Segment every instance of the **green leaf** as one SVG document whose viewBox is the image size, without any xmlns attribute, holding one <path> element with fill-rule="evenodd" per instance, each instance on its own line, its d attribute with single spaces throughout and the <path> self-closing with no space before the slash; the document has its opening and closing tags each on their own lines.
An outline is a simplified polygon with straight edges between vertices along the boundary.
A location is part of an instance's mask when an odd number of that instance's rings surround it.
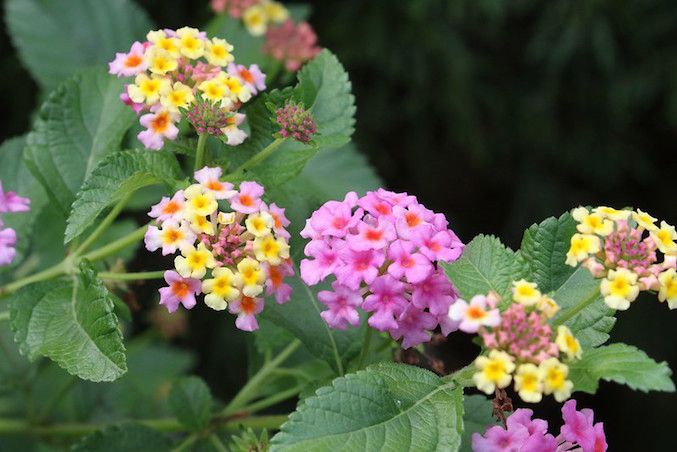
<svg viewBox="0 0 677 452">
<path fill-rule="evenodd" d="M 71 279 L 62 279 L 32 284 L 17 291 L 10 300 L 12 328 L 15 332 L 15 341 L 19 343 L 21 352 L 33 360 L 40 356 L 48 357 L 72 374 L 91 381 L 114 381 L 126 372 L 125 350 L 117 318 L 113 312 L 113 302 L 106 288 L 97 280 L 88 286 L 76 276 Z"/>
<path fill-rule="evenodd" d="M 32 131 L 27 138 L 26 163 L 33 174 L 38 179 L 54 202 L 66 216 L 74 199 L 84 180 L 94 169 L 100 160 L 110 153 L 118 150 L 124 134 L 135 121 L 135 114 L 118 99 L 123 87 L 124 81 L 107 74 L 102 67 L 82 72 L 59 86 L 49 97 L 41 109 Z"/>
<path fill-rule="evenodd" d="M 596 393 L 600 379 L 627 385 L 634 390 L 675 392 L 675 387 L 671 377 L 672 373 L 666 362 L 657 363 L 642 351 L 632 346 L 621 343 L 617 343 L 593 349 L 585 350 L 581 359 L 568 363 L 570 371 L 569 377 L 574 384 L 575 390 L 591 393 Z"/>
<path fill-rule="evenodd" d="M 553 297 L 561 309 L 551 322 L 556 326 L 563 324 L 569 327 L 584 348 L 596 347 L 609 340 L 609 334 L 615 323 L 614 311 L 605 304 L 599 289 L 600 281 L 594 278 L 587 269 L 580 267 L 554 292 Z"/>
<path fill-rule="evenodd" d="M 525 231 L 520 250 L 520 258 L 524 261 L 529 273 L 528 280 L 538 284 L 540 290 L 544 293 L 550 292 L 561 286 L 571 275 L 575 269 L 565 264 L 566 254 L 570 247 L 570 240 L 576 229 L 576 223 L 568 212 L 557 218 L 551 217 L 538 224 L 533 225 Z"/>
<path fill-rule="evenodd" d="M 492 414 L 492 404 L 484 395 L 470 395 L 464 397 L 463 404 L 464 408 L 463 421 L 463 433 L 462 444 L 460 450 L 464 452 L 472 452 L 472 437 L 473 433 L 478 433 L 483 434 L 489 426 L 496 425 L 496 421 Z"/>
<path fill-rule="evenodd" d="M 126 52 L 135 40 L 142 40 L 152 26 L 146 14 L 130 0 L 69 0 L 67 4 L 45 0 L 7 0 L 5 15 L 10 36 L 24 64 L 43 88 L 51 90 L 78 70 L 91 65 L 101 65 L 114 59 L 116 52 Z"/>
<path fill-rule="evenodd" d="M 501 243 L 499 239 L 493 236 L 478 235 L 466 246 L 460 259 L 452 264 L 442 264 L 447 275 L 459 292 L 462 298 L 469 300 L 474 296 L 480 294 L 485 294 L 492 290 L 498 293 L 501 297 L 508 298 L 512 281 L 519 278 L 523 271 L 523 267 L 518 260 L 516 253 Z"/>
<path fill-rule="evenodd" d="M 436 375 L 426 370 L 401 364 L 388 363 L 371 366 L 365 370 L 336 379 L 331 386 L 318 389 L 316 395 L 303 400 L 271 441 L 271 451 L 348 450 L 386 450 L 390 451 L 425 450 L 454 451 L 460 447 L 462 430 L 462 388 L 454 388 L 453 383 L 445 383 Z"/>
<path fill-rule="evenodd" d="M 145 150 L 115 152 L 101 161 L 84 183 L 77 195 L 71 209 L 71 213 L 68 219 L 64 242 L 67 243 L 84 232 L 106 208 L 116 203 L 124 196 L 132 193 L 140 188 L 162 183 L 171 187 L 174 181 L 182 176 L 180 167 L 176 159 L 172 154 L 163 152 L 149 152 Z"/>
<path fill-rule="evenodd" d="M 123 424 L 115 425 L 96 432 L 84 438 L 74 445 L 72 449 L 73 452 L 106 452 L 129 451 L 162 452 L 166 452 L 172 448 L 172 442 L 169 437 L 157 431 L 143 425 L 132 423 L 125 423 Z"/>
<path fill-rule="evenodd" d="M 169 397 L 169 403 L 173 413 L 181 423 L 194 430 L 199 430 L 207 426 L 210 420 L 213 401 L 209 388 L 199 377 L 190 376 L 176 381 L 172 387 Z"/>
</svg>

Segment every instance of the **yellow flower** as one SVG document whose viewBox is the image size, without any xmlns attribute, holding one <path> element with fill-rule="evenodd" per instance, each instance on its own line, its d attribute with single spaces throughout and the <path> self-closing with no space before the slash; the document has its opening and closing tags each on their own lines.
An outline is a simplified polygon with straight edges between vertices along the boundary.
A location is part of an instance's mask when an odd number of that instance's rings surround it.
<svg viewBox="0 0 677 452">
<path fill-rule="evenodd" d="M 541 292 L 537 288 L 537 284 L 529 282 L 523 279 L 513 282 L 512 292 L 514 301 L 527 306 L 531 306 L 535 304 L 540 300 L 542 296 Z"/>
<path fill-rule="evenodd" d="M 578 340 L 574 336 L 568 327 L 561 325 L 558 328 L 558 334 L 555 342 L 561 352 L 567 354 L 568 358 L 571 359 L 575 358 L 580 360 L 582 353 L 582 349 Z"/>
<path fill-rule="evenodd" d="M 258 214 L 252 214 L 245 220 L 245 224 L 248 231 L 256 237 L 264 237 L 270 235 L 271 229 L 274 225 L 274 221 L 272 217 L 268 212 L 262 212 Z"/>
<path fill-rule="evenodd" d="M 654 231 L 659 228 L 654 224 L 658 219 L 651 216 L 651 215 L 637 208 L 636 212 L 632 212 L 632 217 L 637 224 L 641 227 L 649 231 Z"/>
<path fill-rule="evenodd" d="M 229 269 L 225 267 L 220 267 L 213 270 L 212 274 L 213 278 L 204 280 L 202 284 L 202 291 L 206 294 L 205 299 L 205 303 L 211 308 L 218 311 L 226 309 L 228 302 L 237 299 L 240 295 L 240 291 L 236 288 L 242 286 L 241 275 L 235 274 Z"/>
<path fill-rule="evenodd" d="M 178 40 L 173 37 L 167 37 L 166 33 L 160 29 L 156 31 L 150 31 L 147 35 L 147 40 L 154 44 L 154 47 L 162 50 L 170 54 L 172 57 L 177 58 L 180 56 L 180 51 L 178 45 Z"/>
<path fill-rule="evenodd" d="M 577 233 L 572 236 L 570 244 L 570 248 L 566 256 L 566 265 L 575 266 L 580 262 L 586 259 L 590 254 L 594 254 L 600 251 L 601 247 L 600 238 L 595 235 L 587 234 L 581 234 Z"/>
<path fill-rule="evenodd" d="M 264 1 L 263 5 L 266 15 L 271 22 L 277 23 L 281 23 L 287 20 L 289 16 L 289 11 L 281 3 L 273 1 Z"/>
<path fill-rule="evenodd" d="M 543 376 L 543 381 L 544 393 L 547 395 L 554 394 L 554 398 L 559 402 L 562 402 L 570 397 L 573 387 L 573 383 L 567 379 L 569 370 L 567 366 L 559 361 L 557 358 L 550 358 L 540 363 L 539 367 Z"/>
<path fill-rule="evenodd" d="M 178 113 L 180 109 L 186 109 L 194 100 L 194 96 L 190 87 L 180 82 L 175 82 L 172 87 L 168 86 L 165 89 L 160 100 L 162 105 L 168 110 L 173 113 Z"/>
<path fill-rule="evenodd" d="M 214 268 L 215 264 L 214 258 L 211 252 L 207 250 L 204 244 L 200 243 L 196 249 L 194 246 L 187 247 L 181 250 L 181 256 L 177 256 L 174 261 L 177 272 L 183 277 L 202 278 L 206 273 L 206 268 Z"/>
<path fill-rule="evenodd" d="M 170 53 L 158 48 L 151 48 L 146 54 L 146 59 L 148 63 L 148 68 L 153 74 L 164 75 L 177 69 L 178 65 L 177 59 L 170 54 Z"/>
<path fill-rule="evenodd" d="M 670 225 L 662 220 L 660 228 L 650 232 L 650 235 L 661 252 L 665 254 L 673 254 L 677 253 L 677 243 L 675 243 L 675 239 L 677 239 L 677 232 L 675 231 L 675 227 Z"/>
<path fill-rule="evenodd" d="M 146 103 L 149 105 L 156 103 L 159 99 L 161 92 L 166 88 L 169 83 L 167 79 L 155 76 L 151 77 L 144 73 L 136 75 L 135 83 L 128 86 L 128 94 L 131 100 L 136 103 Z"/>
<path fill-rule="evenodd" d="M 668 269 L 660 274 L 658 278 L 660 286 L 658 297 L 659 301 L 663 302 L 667 300 L 670 309 L 674 309 L 677 308 L 677 273 L 675 269 Z"/>
<path fill-rule="evenodd" d="M 188 27 L 184 27 L 177 30 L 176 32 L 178 39 L 178 44 L 181 54 L 189 58 L 194 59 L 200 58 L 203 54 L 204 50 L 204 41 L 199 36 L 199 30 Z"/>
<path fill-rule="evenodd" d="M 224 225 L 229 225 L 234 223 L 235 221 L 236 214 L 233 212 L 227 213 L 223 212 L 219 212 L 217 219 L 218 223 Z"/>
<path fill-rule="evenodd" d="M 559 305 L 557 304 L 555 300 L 545 295 L 543 295 L 536 304 L 536 308 L 541 312 L 548 318 L 554 317 L 560 309 Z"/>
<path fill-rule="evenodd" d="M 261 4 L 256 4 L 246 9 L 243 14 L 242 17 L 243 22 L 249 33 L 255 36 L 261 36 L 266 32 L 268 20 L 265 9 Z"/>
<path fill-rule="evenodd" d="M 202 92 L 203 99 L 204 98 L 215 104 L 220 103 L 222 106 L 227 107 L 232 103 L 229 96 L 228 87 L 223 83 L 221 78 L 217 77 L 202 82 L 198 85 L 198 89 Z"/>
<path fill-rule="evenodd" d="M 228 88 L 229 97 L 232 102 L 240 101 L 241 102 L 246 102 L 251 99 L 251 92 L 248 87 L 242 84 L 238 78 L 231 76 L 226 76 L 221 79 L 226 87 Z"/>
<path fill-rule="evenodd" d="M 229 44 L 225 39 L 214 38 L 210 41 L 207 41 L 205 47 L 205 57 L 209 63 L 215 66 L 225 66 L 234 60 L 234 56 L 231 53 L 233 49 L 233 46 Z"/>
<path fill-rule="evenodd" d="M 597 234 L 602 236 L 606 236 L 612 232 L 613 232 L 614 226 L 613 220 L 605 219 L 600 213 L 589 213 L 588 209 L 584 207 L 578 207 L 572 211 L 573 218 L 578 222 L 577 229 L 580 232 L 584 234 Z"/>
<path fill-rule="evenodd" d="M 601 206 L 593 209 L 594 212 L 612 220 L 626 220 L 630 215 L 631 211 L 627 210 L 620 210 L 612 208 L 605 206 Z"/>
<path fill-rule="evenodd" d="M 265 276 L 264 272 L 261 268 L 259 262 L 249 257 L 246 257 L 237 265 L 238 273 L 243 285 L 242 292 L 246 297 L 257 297 L 263 290 L 262 284 L 265 280 Z"/>
<path fill-rule="evenodd" d="M 205 192 L 203 187 L 198 184 L 193 184 L 183 191 L 186 199 L 185 208 L 188 214 L 192 216 L 193 214 L 201 216 L 206 216 L 215 212 L 218 207 L 218 204 L 213 195 L 209 192 Z"/>
<path fill-rule="evenodd" d="M 518 393 L 521 399 L 526 402 L 537 403 L 542 400 L 543 386 L 543 373 L 541 369 L 534 364 L 528 363 L 519 366 L 514 377 L 515 383 L 515 389 Z"/>
<path fill-rule="evenodd" d="M 253 247 L 254 254 L 258 260 L 267 262 L 274 266 L 279 265 L 283 259 L 289 258 L 289 246 L 284 239 L 276 239 L 271 235 L 263 237 L 258 237 L 254 240 Z"/>
<path fill-rule="evenodd" d="M 473 375 L 473 379 L 478 389 L 488 394 L 494 393 L 496 387 L 505 389 L 510 383 L 512 378 L 511 373 L 515 370 L 515 365 L 511 356 L 504 352 L 492 349 L 488 356 L 481 356 L 477 357 L 474 364 L 479 371 Z"/>
<path fill-rule="evenodd" d="M 601 294 L 605 297 L 604 300 L 609 307 L 620 310 L 625 310 L 629 308 L 631 302 L 635 300 L 639 293 L 639 287 L 637 283 L 638 277 L 636 274 L 624 268 L 619 268 L 616 270 L 610 270 L 606 278 L 602 280 L 600 288 Z"/>
<path fill-rule="evenodd" d="M 214 235 L 215 229 L 213 223 L 205 216 L 197 214 L 193 212 L 189 214 L 187 219 L 190 223 L 191 229 L 197 233 L 201 233 L 210 235 Z"/>
</svg>

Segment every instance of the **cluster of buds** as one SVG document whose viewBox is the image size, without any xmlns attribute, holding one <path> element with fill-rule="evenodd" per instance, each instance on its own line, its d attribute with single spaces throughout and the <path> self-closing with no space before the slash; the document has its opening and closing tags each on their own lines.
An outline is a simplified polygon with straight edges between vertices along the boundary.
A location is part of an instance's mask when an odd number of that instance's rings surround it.
<svg viewBox="0 0 677 452">
<path fill-rule="evenodd" d="M 642 291 L 657 292 L 659 301 L 667 301 L 670 309 L 677 309 L 677 233 L 674 227 L 662 220 L 660 227 L 656 225 L 657 219 L 643 211 L 619 210 L 602 206 L 591 211 L 584 207 L 578 207 L 572 211 L 572 215 L 577 222 L 577 232 L 572 236 L 570 248 L 567 254 L 566 264 L 573 266 L 584 265 L 596 278 L 601 279 L 600 290 L 607 305 L 613 309 L 626 310 Z"/>
<path fill-rule="evenodd" d="M 396 340 L 403 339 L 401 346 L 405 349 L 430 340 L 432 330 L 440 326 L 445 337 L 458 326 L 447 316 L 449 308 L 457 299 L 457 293 L 437 263 L 456 261 L 462 253 L 463 245 L 454 232 L 449 229 L 445 216 L 431 211 L 419 204 L 414 196 L 379 189 L 360 198 L 355 192 L 348 193 L 343 201 L 329 201 L 312 214 L 301 234 L 305 238 L 311 239 L 305 248 L 306 259 L 301 262 L 301 277 L 309 285 L 314 285 L 333 274 L 336 278 L 332 285 L 333 291 L 319 291 L 318 299 L 329 308 L 320 314 L 332 328 L 344 329 L 348 325 L 357 326 L 360 321 L 357 307 L 369 313 L 368 325 L 379 331 L 388 332 Z"/>
<path fill-rule="evenodd" d="M 208 39 L 206 33 L 190 27 L 184 27 L 177 30 L 166 29 L 149 32 L 145 42 L 135 42 L 128 53 L 117 53 L 115 59 L 109 63 L 109 72 L 120 77 L 135 77 L 134 82 L 127 85 L 120 98 L 140 116 L 140 124 L 147 129 L 139 133 L 138 137 L 147 149 L 159 150 L 163 147 L 165 139 L 174 140 L 178 134 L 177 122 L 181 119 L 182 112 L 189 110 L 189 119 L 199 133 L 207 132 L 216 135 L 225 135 L 227 144 L 238 145 L 245 139 L 246 135 L 238 126 L 244 119 L 244 115 L 237 113 L 241 106 L 260 91 L 265 89 L 265 76 L 256 64 L 248 68 L 234 63 L 233 46 L 221 38 Z"/>
<path fill-rule="evenodd" d="M 290 137 L 302 143 L 308 143 L 317 132 L 314 119 L 310 112 L 305 109 L 302 104 L 287 102 L 284 106 L 276 110 L 276 122 L 280 128 L 279 135 L 283 138 Z"/>
<path fill-rule="evenodd" d="M 594 412 L 590 409 L 576 410 L 576 400 L 568 400 L 562 407 L 563 424 L 557 437 L 548 432 L 548 421 L 536 418 L 532 419 L 533 413 L 530 409 L 518 409 L 507 418 L 505 428 L 501 426 L 491 426 L 484 434 L 474 433 L 472 437 L 472 452 L 520 451 L 559 452 L 565 451 L 604 452 L 608 447 L 602 421 L 594 424 Z"/>
<path fill-rule="evenodd" d="M 148 215 L 158 223 L 148 228 L 145 237 L 146 248 L 151 251 L 161 249 L 163 255 L 181 253 L 174 258 L 174 270 L 167 271 L 164 276 L 168 286 L 160 289 L 160 303 L 173 313 L 181 303 L 188 310 L 196 305 L 196 295 L 204 294 L 205 305 L 218 311 L 227 309 L 237 315 L 236 326 L 244 331 L 253 331 L 259 327 L 255 317 L 264 307 L 264 295 L 273 295 L 279 304 L 288 301 L 291 295 L 291 288 L 283 279 L 294 274 L 289 256 L 288 233 L 285 227 L 289 225 L 285 210 L 273 204 L 268 205 L 261 200 L 264 188 L 255 182 L 241 182 L 238 191 L 229 183 L 220 181 L 222 169 L 205 167 L 194 174 L 196 183 L 153 206 Z"/>
<path fill-rule="evenodd" d="M 0 216 L 0 267 L 8 265 L 12 263 L 16 255 L 16 250 L 15 248 L 17 239 L 15 230 L 5 226 Z M 0 180 L 0 214 L 29 211 L 30 199 L 18 196 L 15 192 L 4 192 L 2 184 Z"/>
<path fill-rule="evenodd" d="M 570 397 L 573 384 L 567 379 L 569 368 L 561 361 L 581 358 L 582 351 L 580 344 L 566 325 L 559 325 L 555 334 L 549 322 L 560 308 L 555 301 L 539 291 L 536 284 L 522 280 L 513 282 L 511 304 L 502 314 L 497 307 L 499 300 L 498 294 L 476 295 L 469 303 L 460 299 L 448 310 L 451 321 L 460 322 L 459 329 L 469 333 L 478 333 L 487 352 L 474 360 L 478 372 L 472 375 L 478 389 L 488 394 L 507 387 L 514 380 L 515 390 L 523 401 L 534 403 L 541 402 L 543 394 L 553 394 L 555 399 L 560 402 Z"/>
</svg>

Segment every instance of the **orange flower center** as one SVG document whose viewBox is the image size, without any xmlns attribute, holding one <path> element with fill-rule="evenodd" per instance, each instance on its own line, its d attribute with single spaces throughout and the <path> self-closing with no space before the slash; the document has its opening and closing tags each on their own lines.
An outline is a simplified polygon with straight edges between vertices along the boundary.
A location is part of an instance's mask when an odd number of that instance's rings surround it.
<svg viewBox="0 0 677 452">
<path fill-rule="evenodd" d="M 366 232 L 366 239 L 370 241 L 377 241 L 381 239 L 383 235 L 383 232 L 378 230 L 370 229 Z"/>
<path fill-rule="evenodd" d="M 241 195 L 239 198 L 239 202 L 244 206 L 249 207 L 253 205 L 253 199 L 248 195 Z"/>
<path fill-rule="evenodd" d="M 143 59 L 138 55 L 136 54 L 132 54 L 127 57 L 124 63 L 125 67 L 130 68 L 132 68 L 138 66 L 142 63 Z"/>
<path fill-rule="evenodd" d="M 173 293 L 176 297 L 181 299 L 186 297 L 189 293 L 189 287 L 187 283 L 182 281 L 176 281 L 171 284 L 171 289 Z"/>
<path fill-rule="evenodd" d="M 254 80 L 254 78 L 250 71 L 245 68 L 242 68 L 239 72 L 240 77 L 247 83 L 251 84 Z"/>
<path fill-rule="evenodd" d="M 223 187 L 223 185 L 221 182 L 214 180 L 210 180 L 206 185 L 207 188 L 211 190 L 217 191 L 221 191 Z"/>
<path fill-rule="evenodd" d="M 175 201 L 172 200 L 167 203 L 163 209 L 163 214 L 171 215 L 176 213 L 177 212 L 181 209 L 180 205 Z"/>
<path fill-rule="evenodd" d="M 474 320 L 478 320 L 484 318 L 485 314 L 484 310 L 478 307 L 474 306 L 470 306 L 467 311 L 466 315 L 470 318 Z"/>
<path fill-rule="evenodd" d="M 253 313 L 254 312 L 256 307 L 256 303 L 254 299 L 250 297 L 243 296 L 241 301 L 240 306 L 242 312 L 248 315 Z"/>
<path fill-rule="evenodd" d="M 270 279 L 272 283 L 273 287 L 277 287 L 281 285 L 282 283 L 282 274 L 277 267 L 270 267 L 269 272 Z"/>
<path fill-rule="evenodd" d="M 409 227 L 412 228 L 420 224 L 421 222 L 421 218 L 417 215 L 415 213 L 409 212 L 405 214 L 405 219 Z"/>
<path fill-rule="evenodd" d="M 151 126 L 153 130 L 157 133 L 161 133 L 166 131 L 170 124 L 169 117 L 167 113 L 159 113 L 151 122 Z"/>
</svg>

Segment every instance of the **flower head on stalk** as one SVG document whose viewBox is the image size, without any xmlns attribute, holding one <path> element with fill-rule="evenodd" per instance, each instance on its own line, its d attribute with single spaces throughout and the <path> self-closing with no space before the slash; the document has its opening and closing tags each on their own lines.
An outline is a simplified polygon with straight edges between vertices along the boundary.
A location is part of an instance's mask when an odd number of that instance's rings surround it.
<svg viewBox="0 0 677 452">
<path fill-rule="evenodd" d="M 206 133 L 216 136 L 221 136 L 228 145 L 239 145 L 247 136 L 238 126 L 244 121 L 244 115 L 237 112 L 254 94 L 265 89 L 265 76 L 256 64 L 248 67 L 234 64 L 233 47 L 226 40 L 218 38 L 209 39 L 204 32 L 187 26 L 177 30 L 164 29 L 149 32 L 146 41 L 134 43 L 128 53 L 117 53 L 114 61 L 109 64 L 109 72 L 120 77 L 134 77 L 133 82 L 127 85 L 120 99 L 133 109 L 145 129 L 137 136 L 147 149 L 158 150 L 162 148 L 166 139 L 175 140 L 178 134 L 177 125 L 184 113 L 200 135 Z"/>
<path fill-rule="evenodd" d="M 280 128 L 279 135 L 283 138 L 291 138 L 302 143 L 309 143 L 314 135 L 317 133 L 315 122 L 312 114 L 299 103 L 287 102 L 283 107 L 279 108 L 275 111 L 277 124 Z"/>
<path fill-rule="evenodd" d="M 263 50 L 264 53 L 269 55 L 284 64 L 285 69 L 292 72 L 299 70 L 303 64 L 316 56 L 322 50 L 317 44 L 317 36 L 311 26 L 306 22 L 295 23 L 290 19 L 280 25 L 269 29 L 266 34 L 266 41 Z"/>
<path fill-rule="evenodd" d="M 236 326 L 249 332 L 258 328 L 256 317 L 264 308 L 264 295 L 274 296 L 278 304 L 288 301 L 291 295 L 291 287 L 283 281 L 294 273 L 289 257 L 288 233 L 283 226 L 289 224 L 284 214 L 284 209 L 277 206 L 272 210 L 260 200 L 264 193 L 263 187 L 254 182 L 242 182 L 237 190 L 232 184 L 220 180 L 222 169 L 205 167 L 194 173 L 196 183 L 153 206 L 149 214 L 157 224 L 148 227 L 145 237 L 146 248 L 151 251 L 162 249 L 162 254 L 175 254 L 174 269 L 166 272 L 165 277 L 168 286 L 160 289 L 161 303 L 172 313 L 181 304 L 188 310 L 197 304 L 196 296 L 203 294 L 206 306 L 218 311 L 228 310 L 237 315 Z"/>
<path fill-rule="evenodd" d="M 12 263 L 16 256 L 16 247 L 17 238 L 16 231 L 9 227 L 5 227 L 1 215 L 0 218 L 0 267 L 8 265 Z M 25 212 L 30 210 L 30 199 L 22 197 L 11 191 L 4 191 L 2 181 L 0 181 L 0 214 L 10 213 Z"/>
<path fill-rule="evenodd" d="M 371 314 L 367 322 L 374 329 L 388 332 L 396 340 L 402 339 L 402 347 L 408 348 L 430 340 L 432 331 L 439 326 L 445 336 L 455 329 L 458 322 L 451 322 L 447 316 L 450 307 L 457 299 L 457 292 L 437 264 L 441 262 L 451 262 L 459 258 L 464 246 L 448 225 L 443 215 L 434 213 L 419 204 L 413 196 L 379 189 L 360 197 L 351 191 L 343 201 L 328 201 L 309 217 L 301 236 L 311 239 L 305 248 L 306 259 L 301 262 L 301 276 L 307 284 L 314 285 L 332 275 L 336 277 L 331 290 L 321 291 L 318 299 L 329 308 L 321 314 L 330 327 L 341 328 L 359 325 L 359 308 Z"/>
<path fill-rule="evenodd" d="M 590 210 L 584 207 L 578 207 L 572 211 L 572 216 L 577 222 L 577 233 L 573 235 L 566 262 L 570 266 L 584 265 L 596 278 L 601 280 L 600 287 L 605 303 L 613 309 L 626 310 L 637 298 L 641 291 L 658 292 L 658 297 L 661 302 L 668 300 L 669 309 L 677 308 L 677 300 L 674 293 L 668 297 L 669 288 L 672 284 L 671 276 L 677 268 L 677 233 L 674 227 L 663 221 L 657 226 L 657 219 L 642 210 L 621 210 L 602 206 Z"/>
</svg>

